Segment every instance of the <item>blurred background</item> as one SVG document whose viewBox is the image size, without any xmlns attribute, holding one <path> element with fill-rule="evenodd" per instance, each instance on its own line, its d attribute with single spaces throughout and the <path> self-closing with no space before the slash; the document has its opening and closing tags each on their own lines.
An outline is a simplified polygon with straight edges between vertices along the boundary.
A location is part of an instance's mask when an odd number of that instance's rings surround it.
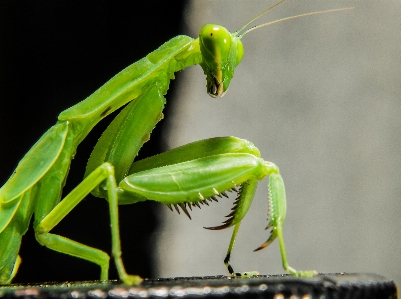
<svg viewBox="0 0 401 299">
<path fill-rule="evenodd" d="M 244 59 L 236 70 L 228 92 L 223 99 L 209 99 L 202 83 L 203 74 L 201 68 L 190 68 L 180 74 L 174 105 L 175 116 L 166 119 L 169 130 L 169 146 L 173 147 L 200 139 L 216 136 L 234 135 L 252 141 L 260 150 L 263 157 L 279 166 L 286 184 L 287 198 L 287 214 L 284 235 L 290 265 L 298 269 L 314 268 L 321 272 L 376 272 L 401 281 L 400 264 L 401 160 L 400 150 L 401 146 L 401 1 L 314 1 L 287 1 L 254 23 L 259 24 L 284 17 L 313 11 L 344 7 L 356 7 L 351 11 L 333 13 L 287 21 L 251 32 L 242 39 L 245 49 Z M 222 264 L 232 231 L 202 231 L 198 227 L 218 225 L 231 208 L 231 201 L 224 207 L 220 204 L 193 213 L 192 226 L 186 219 L 169 213 L 163 231 L 175 232 L 172 236 L 161 234 L 161 276 L 224 273 Z M 267 210 L 267 182 L 263 181 L 259 186 L 253 205 L 243 221 L 232 257 L 232 265 L 236 271 L 258 270 L 262 273 L 282 273 L 278 242 L 260 252 L 252 253 L 269 235 L 264 229 Z M 193 1 L 185 14 L 183 32 L 194 37 L 203 23 L 223 23 L 230 31 L 234 31 L 275 1 Z M 164 252 L 174 252 L 168 247 L 180 252 L 164 260 Z"/>
<path fill-rule="evenodd" d="M 206 93 L 204 74 L 200 67 L 191 67 L 178 74 L 167 97 L 166 117 L 158 126 L 161 131 L 152 135 L 152 141 L 158 141 L 166 149 L 204 138 L 232 135 L 252 141 L 260 150 L 263 157 L 279 166 L 286 185 L 288 209 L 284 235 L 290 265 L 297 269 L 315 269 L 321 272 L 372 272 L 384 275 L 401 284 L 400 262 L 401 162 L 401 102 L 401 2 L 396 0 L 379 1 L 327 0 L 293 1 L 289 0 L 258 20 L 255 24 L 312 11 L 344 7 L 356 7 L 352 11 L 332 13 L 293 20 L 262 28 L 243 37 L 245 55 L 224 98 L 212 99 Z M 219 23 L 233 32 L 275 1 L 219 1 L 174 2 L 159 10 L 165 15 L 156 16 L 154 6 L 140 8 L 136 3 L 72 6 L 33 4 L 29 7 L 9 3 L 0 10 L 0 73 L 1 77 L 0 146 L 1 183 L 6 180 L 24 153 L 56 119 L 57 114 L 87 96 L 125 66 L 137 60 L 177 34 L 196 36 L 203 23 Z M 144 203 L 120 208 L 124 259 L 129 271 L 148 277 L 190 276 L 226 274 L 223 263 L 232 230 L 208 231 L 201 227 L 218 225 L 231 210 L 232 200 L 222 201 L 192 212 L 192 221 L 158 204 Z M 253 205 L 243 221 L 231 259 L 235 271 L 257 270 L 264 274 L 283 273 L 278 242 L 260 252 L 251 252 L 267 239 L 267 180 L 260 182 Z M 99 276 L 97 266 L 69 257 L 43 249 L 36 243 L 32 233 L 23 240 L 21 251 L 23 262 L 15 282 L 95 279 Z M 56 228 L 55 232 L 109 251 L 107 206 L 103 200 L 87 199 Z M 78 171 L 69 177 L 68 188 L 78 184 L 83 175 L 85 162 L 106 124 L 102 124 L 79 148 L 72 167 Z M 161 150 L 157 145 L 147 144 L 147 155 Z M 46 276 L 37 277 L 36 273 L 46 267 Z M 146 236 L 144 240 L 138 239 L 141 232 Z M 52 8 L 48 14 L 44 13 L 46 7 Z"/>
</svg>

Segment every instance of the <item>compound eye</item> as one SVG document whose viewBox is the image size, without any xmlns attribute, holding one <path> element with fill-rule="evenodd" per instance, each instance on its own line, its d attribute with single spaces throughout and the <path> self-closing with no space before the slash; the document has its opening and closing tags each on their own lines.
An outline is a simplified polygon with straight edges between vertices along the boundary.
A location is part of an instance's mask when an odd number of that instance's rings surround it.
<svg viewBox="0 0 401 299">
<path fill-rule="evenodd" d="M 227 60 L 229 53 L 231 45 L 231 35 L 229 31 L 223 27 L 219 25 L 211 24 L 205 24 L 201 29 L 199 36 L 200 49 L 204 59 L 207 64 L 221 67 L 220 66 Z"/>
<path fill-rule="evenodd" d="M 242 43 L 241 40 L 238 39 L 237 44 L 236 61 L 236 65 L 238 65 L 242 59 L 244 54 L 244 48 Z"/>
</svg>

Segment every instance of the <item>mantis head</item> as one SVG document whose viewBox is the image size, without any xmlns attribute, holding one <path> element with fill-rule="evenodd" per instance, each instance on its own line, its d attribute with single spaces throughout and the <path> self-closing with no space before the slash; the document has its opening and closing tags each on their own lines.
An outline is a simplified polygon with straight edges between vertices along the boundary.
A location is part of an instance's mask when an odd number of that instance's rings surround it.
<svg viewBox="0 0 401 299">
<path fill-rule="evenodd" d="M 244 50 L 242 42 L 235 34 L 231 34 L 227 29 L 222 26 L 213 24 L 206 24 L 201 28 L 199 36 L 199 44 L 202 57 L 202 63 L 200 64 L 207 78 L 207 91 L 210 96 L 215 98 L 223 96 L 227 90 L 230 82 L 233 76 L 235 67 L 239 64 L 244 54 Z"/>
<path fill-rule="evenodd" d="M 234 74 L 234 69 L 241 62 L 244 52 L 244 48 L 241 40 L 244 35 L 256 29 L 284 21 L 301 17 L 314 15 L 331 12 L 353 9 L 354 8 L 344 8 L 312 12 L 284 18 L 252 27 L 241 33 L 248 25 L 264 14 L 286 0 L 280 0 L 280 1 L 263 11 L 244 25 L 241 29 L 231 34 L 227 29 L 222 26 L 214 24 L 207 24 L 202 27 L 199 34 L 199 44 L 202 57 L 202 61 L 200 64 L 206 76 L 207 84 L 207 92 L 212 97 L 222 97 L 228 89 L 231 80 Z"/>
</svg>

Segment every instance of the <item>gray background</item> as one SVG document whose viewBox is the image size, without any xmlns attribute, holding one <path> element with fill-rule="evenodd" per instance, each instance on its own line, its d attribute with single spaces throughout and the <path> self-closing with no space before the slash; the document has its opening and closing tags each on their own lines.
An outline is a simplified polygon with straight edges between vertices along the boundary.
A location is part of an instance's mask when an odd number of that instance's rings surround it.
<svg viewBox="0 0 401 299">
<path fill-rule="evenodd" d="M 284 233 L 289 263 L 297 269 L 315 269 L 321 272 L 373 272 L 387 276 L 401 282 L 400 262 L 401 158 L 401 106 L 400 102 L 401 88 L 401 0 L 372 1 L 296 0 L 283 3 L 256 22 L 258 24 L 284 17 L 312 11 L 355 6 L 355 10 L 310 17 L 285 22 L 255 31 L 244 37 L 245 55 L 235 74 L 228 92 L 223 99 L 212 99 L 206 93 L 204 76 L 200 67 L 192 67 L 178 74 L 179 87 L 174 104 L 177 114 L 164 121 L 171 127 L 168 146 L 173 147 L 204 138 L 232 135 L 250 140 L 259 148 L 264 158 L 279 165 L 286 184 L 288 212 Z M 165 209 L 165 222 L 157 238 L 159 247 L 159 277 L 226 274 L 223 262 L 232 230 L 208 231 L 201 227 L 218 225 L 231 208 L 232 199 L 192 213 L 193 220 L 189 221 L 184 215 L 178 216 Z M 266 240 L 267 188 L 265 179 L 259 186 L 254 202 L 241 227 L 232 258 L 232 265 L 236 271 L 257 270 L 264 274 L 283 273 L 278 242 L 258 253 L 251 252 Z M 220 23 L 233 32 L 275 1 L 204 1 L 194 1 L 188 7 L 182 33 L 195 37 L 203 23 Z"/>
</svg>

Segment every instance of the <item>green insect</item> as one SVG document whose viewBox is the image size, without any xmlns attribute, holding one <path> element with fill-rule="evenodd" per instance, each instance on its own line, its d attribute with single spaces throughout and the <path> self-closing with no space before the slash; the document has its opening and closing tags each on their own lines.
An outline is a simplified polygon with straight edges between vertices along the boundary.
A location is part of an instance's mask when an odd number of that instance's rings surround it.
<svg viewBox="0 0 401 299">
<path fill-rule="evenodd" d="M 100 266 L 101 271 L 100 280 L 107 280 L 110 256 L 105 252 L 52 233 L 52 229 L 89 193 L 108 200 L 111 221 L 112 253 L 120 280 L 128 284 L 139 284 L 142 280 L 139 276 L 126 274 L 121 256 L 118 217 L 118 205 L 129 204 L 150 200 L 156 201 L 189 215 L 188 209 L 213 201 L 217 201 L 217 197 L 226 196 L 226 191 L 233 191 L 238 194 L 233 210 L 223 225 L 208 229 L 220 229 L 235 226 L 224 263 L 232 276 L 255 276 L 257 272 L 235 273 L 229 262 L 234 243 L 241 221 L 249 209 L 259 180 L 269 177 L 269 224 L 271 233 L 267 241 L 256 250 L 263 249 L 278 237 L 284 269 L 295 276 L 309 277 L 315 275 L 316 271 L 297 271 L 288 265 L 282 231 L 286 213 L 286 201 L 284 184 L 277 166 L 262 159 L 258 149 L 248 141 L 233 137 L 222 137 L 198 141 L 137 162 L 133 162 L 143 144 L 150 138 L 150 134 L 157 122 L 163 118 L 164 98 L 174 73 L 192 65 L 200 64 L 206 76 L 208 93 L 213 97 L 222 97 L 227 90 L 235 68 L 241 61 L 244 51 L 241 39 L 246 33 L 266 24 L 254 27 L 240 34 L 250 21 L 239 31 L 231 34 L 222 26 L 209 24 L 203 26 L 197 39 L 184 36 L 175 37 L 150 54 L 120 72 L 86 99 L 60 113 L 57 123 L 45 132 L 21 160 L 11 177 L 0 189 L 0 284 L 9 284 L 17 272 L 21 262 L 19 251 L 22 236 L 26 233 L 32 216 L 34 213 L 34 229 L 37 241 L 50 249 L 84 259 Z M 102 135 L 89 158 L 84 180 L 61 201 L 61 192 L 67 178 L 71 160 L 74 156 L 79 145 L 99 121 L 124 105 L 126 105 Z M 285 0 L 280 2 L 261 13 L 255 19 Z"/>
</svg>

